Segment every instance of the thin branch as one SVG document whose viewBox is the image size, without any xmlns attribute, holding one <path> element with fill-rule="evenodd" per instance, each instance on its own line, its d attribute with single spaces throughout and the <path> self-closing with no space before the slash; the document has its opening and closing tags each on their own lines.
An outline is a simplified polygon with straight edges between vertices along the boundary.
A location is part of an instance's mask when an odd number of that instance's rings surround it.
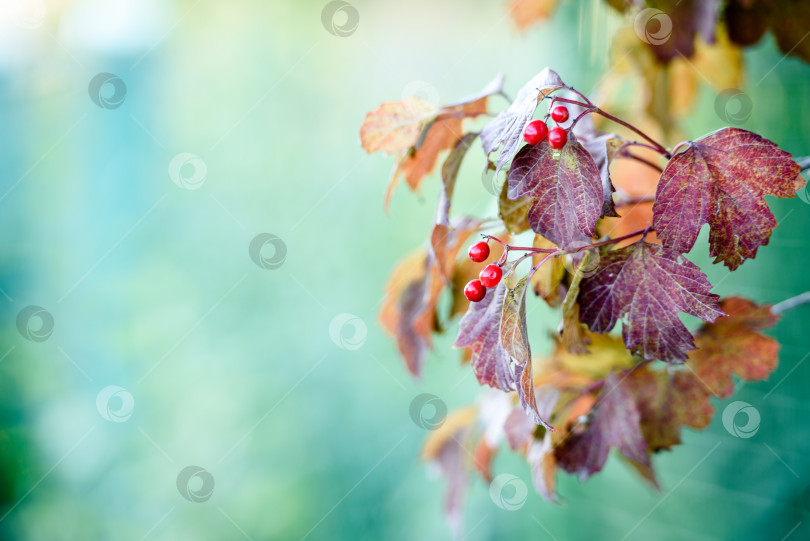
<svg viewBox="0 0 810 541">
<path fill-rule="evenodd" d="M 774 305 L 770 308 L 772 313 L 778 315 L 785 311 L 810 302 L 810 291 L 806 291 L 796 296 L 789 298 Z"/>
</svg>

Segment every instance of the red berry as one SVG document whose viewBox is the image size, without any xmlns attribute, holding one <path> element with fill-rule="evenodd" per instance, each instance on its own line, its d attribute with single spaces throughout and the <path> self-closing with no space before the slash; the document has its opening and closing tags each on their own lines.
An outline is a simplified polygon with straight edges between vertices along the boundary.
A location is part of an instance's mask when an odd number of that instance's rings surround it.
<svg viewBox="0 0 810 541">
<path fill-rule="evenodd" d="M 569 117 L 568 109 L 564 106 L 557 106 L 552 109 L 551 114 L 552 119 L 557 122 L 560 123 L 567 121 Z"/>
<path fill-rule="evenodd" d="M 488 244 L 483 241 L 481 241 L 471 246 L 468 253 L 471 260 L 475 262 L 483 262 L 489 257 L 490 251 Z"/>
<path fill-rule="evenodd" d="M 478 302 L 482 300 L 485 296 L 486 292 L 486 288 L 482 285 L 481 281 L 476 279 L 469 282 L 465 287 L 464 291 L 466 298 L 472 302 Z"/>
<path fill-rule="evenodd" d="M 494 264 L 491 264 L 482 269 L 479 275 L 480 282 L 486 287 L 491 288 L 497 286 L 501 279 L 502 275 L 502 269 L 498 266 Z"/>
<path fill-rule="evenodd" d="M 523 136 L 525 141 L 529 144 L 534 145 L 545 139 L 548 133 L 548 129 L 545 123 L 541 120 L 533 120 L 525 126 Z"/>
<path fill-rule="evenodd" d="M 567 135 L 566 131 L 562 128 L 558 127 L 553 127 L 549 132 L 547 137 L 549 145 L 554 149 L 560 149 L 566 144 L 567 140 Z"/>
</svg>

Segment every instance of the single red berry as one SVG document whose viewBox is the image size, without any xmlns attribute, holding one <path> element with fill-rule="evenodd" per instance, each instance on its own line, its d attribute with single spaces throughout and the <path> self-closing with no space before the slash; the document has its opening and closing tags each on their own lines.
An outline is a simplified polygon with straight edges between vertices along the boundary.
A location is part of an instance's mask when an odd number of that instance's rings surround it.
<svg viewBox="0 0 810 541">
<path fill-rule="evenodd" d="M 471 246 L 468 253 L 471 260 L 475 262 L 483 262 L 489 257 L 490 251 L 488 244 L 484 241 L 480 241 Z"/>
<path fill-rule="evenodd" d="M 562 128 L 558 127 L 553 127 L 549 132 L 547 138 L 549 145 L 554 149 L 560 149 L 566 144 L 567 140 L 567 135 L 566 131 Z"/>
<path fill-rule="evenodd" d="M 548 131 L 547 125 L 541 120 L 533 120 L 525 126 L 523 135 L 524 139 L 528 144 L 535 145 L 547 137 Z"/>
<path fill-rule="evenodd" d="M 482 300 L 485 296 L 486 292 L 486 288 L 482 284 L 480 280 L 476 279 L 469 282 L 465 287 L 464 291 L 466 298 L 472 302 L 478 302 Z"/>
<path fill-rule="evenodd" d="M 480 282 L 486 287 L 491 288 L 497 286 L 501 279 L 502 275 L 502 269 L 498 266 L 494 264 L 491 264 L 482 269 L 479 275 Z"/>
<path fill-rule="evenodd" d="M 567 121 L 569 117 L 569 113 L 568 109 L 564 106 L 560 105 L 553 108 L 551 112 L 551 116 L 554 121 L 561 123 Z"/>
</svg>

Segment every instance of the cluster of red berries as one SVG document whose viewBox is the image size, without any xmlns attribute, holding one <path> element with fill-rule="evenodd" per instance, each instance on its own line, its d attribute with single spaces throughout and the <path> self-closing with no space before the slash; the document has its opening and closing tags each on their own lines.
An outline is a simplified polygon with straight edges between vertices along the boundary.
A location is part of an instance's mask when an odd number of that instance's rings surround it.
<svg viewBox="0 0 810 541">
<path fill-rule="evenodd" d="M 472 302 L 479 302 L 486 296 L 486 288 L 491 288 L 497 286 L 502 277 L 502 268 L 496 264 L 489 264 L 480 271 L 479 278 L 471 281 L 466 285 L 464 291 L 466 298 Z M 471 260 L 475 262 L 483 262 L 490 256 L 490 249 L 487 242 L 481 241 L 471 246 L 468 253 Z"/>
<path fill-rule="evenodd" d="M 523 136 L 525 141 L 530 145 L 534 145 L 547 138 L 549 146 L 554 149 L 560 149 L 567 143 L 567 134 L 566 130 L 558 126 L 554 127 L 549 130 L 545 122 L 541 120 L 533 120 L 525 126 Z M 569 117 L 568 109 L 563 105 L 552 107 L 551 116 L 554 121 L 558 123 L 565 122 Z"/>
</svg>

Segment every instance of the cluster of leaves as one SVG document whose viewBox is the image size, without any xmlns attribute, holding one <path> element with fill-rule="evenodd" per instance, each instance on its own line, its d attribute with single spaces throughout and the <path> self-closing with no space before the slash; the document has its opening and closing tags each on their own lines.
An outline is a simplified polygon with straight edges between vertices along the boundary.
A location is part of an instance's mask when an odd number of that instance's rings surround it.
<svg viewBox="0 0 810 541">
<path fill-rule="evenodd" d="M 668 150 L 636 128 L 601 110 L 547 67 L 523 86 L 509 106 L 493 118 L 480 133 L 463 131 L 462 120 L 486 114 L 489 97 L 503 93 L 501 77 L 473 97 L 436 109 L 415 98 L 387 104 L 368 114 L 360 133 L 366 151 L 383 150 L 397 156 L 393 184 L 402 175 L 414 190 L 446 154 L 441 170 L 442 191 L 428 246 L 407 257 L 390 276 L 380 320 L 394 338 L 409 370 L 418 377 L 432 345 L 432 334 L 446 328 L 450 319 L 462 313 L 456 344 L 481 384 L 498 390 L 497 396 L 455 413 L 426 443 L 424 458 L 436 462 L 448 478 L 447 514 L 458 518 L 461 498 L 470 471 L 476 469 L 488 480 L 491 459 L 503 439 L 529 460 L 538 492 L 554 502 L 557 469 L 586 478 L 602 469 L 612 447 L 652 484 L 657 485 L 650 455 L 680 443 L 680 427 L 705 428 L 714 413 L 709 397 L 728 397 L 734 390 L 732 375 L 748 380 L 766 378 L 777 364 L 778 344 L 758 332 L 775 324 L 778 317 L 766 306 L 735 297 L 720 300 L 699 268 L 686 259 L 704 224 L 709 226 L 709 252 L 732 271 L 767 243 L 776 222 L 763 196 L 792 197 L 805 182 L 790 155 L 756 133 L 727 127 Z M 508 170 L 498 202 L 506 271 L 503 280 L 478 303 L 469 303 L 461 293 L 464 283 L 477 274 L 477 265 L 457 255 L 473 234 L 494 225 L 474 216 L 450 217 L 451 201 L 463 157 L 479 137 L 486 156 L 498 154 L 484 169 Z M 639 159 L 629 150 L 638 146 L 653 149 L 666 164 L 645 163 L 659 175 L 655 197 L 636 204 L 652 203 L 652 222 L 629 234 L 595 241 L 601 224 L 628 207 L 627 194 L 614 188 L 610 167 L 614 161 Z M 523 128 L 547 98 L 568 104 L 572 112 L 568 141 L 559 151 L 544 142 L 521 146 Z M 544 357 L 532 357 L 526 306 L 530 291 L 561 313 L 554 352 Z M 643 138 L 644 143 L 596 130 L 590 115 L 602 115 Z M 532 232 L 533 247 L 509 246 L 511 236 Z M 704 321 L 694 335 L 680 319 L 681 312 Z M 449 289 L 449 310 L 440 310 L 440 298 Z M 521 262 L 531 256 L 533 266 L 521 277 Z M 508 254 L 521 249 L 527 254 L 509 263 Z M 464 448 L 475 448 L 473 462 Z M 621 336 L 610 334 L 621 323 Z"/>
</svg>

